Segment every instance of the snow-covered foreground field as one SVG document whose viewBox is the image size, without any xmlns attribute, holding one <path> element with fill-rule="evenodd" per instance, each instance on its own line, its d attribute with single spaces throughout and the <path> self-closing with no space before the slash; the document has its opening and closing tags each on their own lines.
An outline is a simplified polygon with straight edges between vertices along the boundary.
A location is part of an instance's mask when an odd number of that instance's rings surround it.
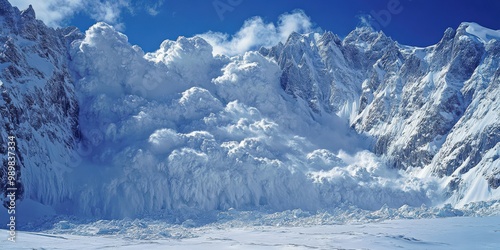
<svg viewBox="0 0 500 250">
<path fill-rule="evenodd" d="M 460 217 L 429 219 L 405 220 L 392 220 L 374 223 L 351 225 L 329 225 L 298 227 L 249 227 L 229 228 L 209 226 L 189 229 L 194 237 L 181 239 L 133 240 L 125 237 L 101 236 L 83 236 L 60 234 L 51 234 L 28 232 L 18 232 L 17 243 L 12 243 L 7 240 L 8 231 L 0 230 L 2 237 L 1 241 L 2 249 L 149 249 L 255 249 L 499 249 L 500 243 L 500 216 L 493 217 Z"/>
</svg>

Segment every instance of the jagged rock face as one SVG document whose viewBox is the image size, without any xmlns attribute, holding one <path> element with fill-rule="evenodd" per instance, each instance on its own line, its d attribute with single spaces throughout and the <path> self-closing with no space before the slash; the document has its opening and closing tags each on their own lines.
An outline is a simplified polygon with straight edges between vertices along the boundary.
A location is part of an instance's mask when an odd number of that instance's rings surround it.
<svg viewBox="0 0 500 250">
<path fill-rule="evenodd" d="M 401 63 L 404 59 L 395 42 L 380 32 L 376 32 L 369 28 L 363 27 L 353 31 L 343 40 L 329 31 L 322 35 L 316 34 L 301 35 L 296 33 L 292 34 L 286 43 L 267 49 L 261 49 L 259 53 L 275 59 L 282 69 L 281 86 L 292 96 L 306 100 L 313 111 L 317 113 L 323 111 L 333 113 L 352 122 L 358 113 L 364 110 L 369 102 L 373 102 L 373 93 L 383 81 L 390 81 L 381 72 L 392 74 L 401 67 Z M 379 114 L 383 117 L 390 115 L 383 112 Z M 382 117 L 373 117 L 377 119 Z"/>
<path fill-rule="evenodd" d="M 13 8 L 7 1 L 0 1 L 0 42 L 1 46 L 0 63 L 0 89 L 1 93 L 0 110 L 2 117 L 0 121 L 0 148 L 2 160 L 7 161 L 7 146 L 6 137 L 15 135 L 17 144 L 17 164 L 18 198 L 26 197 L 36 200 L 46 197 L 43 203 L 54 204 L 67 195 L 64 185 L 64 172 L 71 168 L 71 157 L 74 153 L 74 148 L 79 137 L 78 118 L 78 104 L 76 100 L 71 76 L 67 68 L 68 63 L 67 48 L 69 43 L 80 34 L 73 28 L 60 29 L 56 30 L 48 28 L 40 21 L 35 19 L 35 14 L 32 8 L 20 12 L 17 8 Z M 43 193 L 53 189 L 59 190 L 57 195 L 47 198 Z M 2 186 L 6 185 L 6 174 L 4 170 L 1 174 Z"/>
<path fill-rule="evenodd" d="M 448 29 L 438 44 L 425 48 L 419 48 L 399 45 L 383 34 L 366 28 L 359 28 L 352 32 L 342 41 L 328 33 L 319 38 L 312 35 L 292 35 L 286 44 L 267 49 L 261 49 L 261 53 L 275 59 L 283 70 L 281 86 L 289 93 L 296 97 L 305 99 L 315 112 L 334 112 L 340 116 L 350 118 L 350 123 L 358 132 L 371 134 L 376 140 L 373 150 L 379 155 L 386 155 L 394 168 L 406 169 L 412 167 L 426 168 L 439 176 L 461 175 L 478 165 L 487 151 L 492 149 L 500 142 L 498 109 L 499 105 L 495 96 L 499 95 L 498 82 L 499 66 L 498 38 L 481 38 L 481 33 L 474 33 L 475 24 L 464 23 L 456 30 Z M 490 187 L 495 187 L 497 171 L 484 177 L 490 183 Z M 488 123 L 475 131 L 470 129 L 476 123 Z M 493 166 L 499 165 L 495 159 Z"/>
<path fill-rule="evenodd" d="M 500 90 L 500 70 L 499 49 L 500 41 L 492 40 L 486 44 L 479 64 L 475 69 L 469 79 L 465 81 L 460 90 L 466 105 L 463 109 L 463 114 L 450 131 L 443 145 L 434 157 L 429 170 L 439 176 L 449 176 L 453 179 L 459 181 L 461 185 L 449 188 L 459 194 L 455 199 L 459 199 L 479 193 L 478 185 L 474 185 L 475 180 L 485 180 L 484 185 L 493 190 L 498 188 L 500 172 L 500 108 L 498 102 L 498 98 Z"/>
<path fill-rule="evenodd" d="M 499 40 L 493 39 L 488 42 L 479 41 L 474 34 L 466 32 L 470 24 L 462 24 L 457 31 L 447 30 L 444 37 L 437 45 L 422 49 L 416 49 L 406 54 L 401 67 L 389 71 L 385 70 L 385 75 L 394 74 L 393 82 L 399 82 L 400 88 L 387 88 L 387 84 L 382 83 L 379 87 L 378 96 L 360 115 L 354 124 L 358 131 L 366 131 L 378 138 L 375 148 L 376 153 L 388 155 L 396 168 L 420 167 L 428 168 L 430 172 L 443 176 L 453 175 L 458 178 L 479 164 L 487 152 L 493 149 L 500 140 L 498 112 L 499 103 L 492 96 L 498 96 L 498 62 L 499 53 L 495 49 Z M 381 93 L 402 98 L 390 98 L 389 106 L 383 107 L 385 101 Z M 385 111 L 390 112 L 389 119 L 373 119 Z M 485 124 L 482 128 L 469 129 L 476 123 Z M 491 180 L 493 175 L 484 173 L 483 179 Z M 492 162 L 490 167 L 494 168 L 499 162 Z"/>
</svg>

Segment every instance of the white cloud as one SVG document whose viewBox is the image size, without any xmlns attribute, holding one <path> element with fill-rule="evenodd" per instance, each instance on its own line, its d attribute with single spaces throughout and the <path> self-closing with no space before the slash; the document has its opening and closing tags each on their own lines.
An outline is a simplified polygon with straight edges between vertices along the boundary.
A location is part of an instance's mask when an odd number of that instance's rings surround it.
<svg viewBox="0 0 500 250">
<path fill-rule="evenodd" d="M 313 25 L 309 17 L 305 15 L 305 13 L 301 11 L 297 11 L 291 14 L 285 14 L 280 16 L 278 30 L 282 41 L 287 39 L 290 34 L 294 32 L 300 32 L 298 33 L 309 32 L 312 30 Z"/>
<path fill-rule="evenodd" d="M 125 0 L 119 1 L 113 1 L 101 2 L 97 1 L 90 4 L 91 9 L 92 9 L 89 13 L 92 18 L 98 21 L 103 21 L 108 23 L 113 24 L 118 22 L 122 13 L 123 9 L 127 9 L 130 8 L 130 3 Z"/>
<path fill-rule="evenodd" d="M 154 3 L 149 4 L 145 6 L 145 9 L 149 15 L 154 16 L 158 15 L 160 13 L 160 9 L 163 5 L 164 4 L 164 0 L 160 0 L 158 1 L 154 1 Z"/>
<path fill-rule="evenodd" d="M 153 16 L 158 14 L 160 8 L 163 4 L 164 0 L 152 1 L 113 0 L 45 0 L 41 1 L 25 0 L 10 0 L 11 4 L 21 9 L 27 9 L 30 3 L 36 11 L 37 18 L 45 22 L 48 26 L 57 27 L 63 25 L 77 13 L 84 13 L 96 21 L 103 21 L 115 26 L 117 28 L 123 28 L 122 15 L 125 13 L 135 14 L 136 11 L 144 11 Z"/>
<path fill-rule="evenodd" d="M 255 17 L 247 20 L 239 31 L 235 35 L 231 36 L 225 33 L 213 32 L 212 31 L 199 35 L 212 45 L 214 54 L 222 54 L 231 56 L 244 53 L 244 52 L 264 46 L 271 46 L 276 45 L 279 41 L 284 42 L 292 32 L 306 33 L 314 31 L 313 25 L 309 17 L 302 11 L 297 11 L 281 15 L 277 24 L 269 23 L 265 23 L 261 17 Z"/>
</svg>

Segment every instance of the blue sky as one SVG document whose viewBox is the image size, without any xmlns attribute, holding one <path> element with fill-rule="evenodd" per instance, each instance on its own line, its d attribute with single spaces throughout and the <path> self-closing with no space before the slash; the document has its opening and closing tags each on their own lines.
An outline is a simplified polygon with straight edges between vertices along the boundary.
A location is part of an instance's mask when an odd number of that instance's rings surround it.
<svg viewBox="0 0 500 250">
<path fill-rule="evenodd" d="M 463 21 L 476 22 L 491 29 L 500 29 L 500 0 L 448 0 L 442 1 L 420 0 L 312 0 L 182 0 L 141 1 L 123 0 L 69 0 L 65 1 L 55 0 L 36 1 L 32 0 L 10 0 L 13 5 L 23 8 L 32 3 L 39 18 L 52 26 L 61 26 L 74 25 L 84 30 L 97 21 L 105 21 L 113 25 L 128 36 L 130 43 L 139 45 L 146 51 L 155 51 L 164 39 L 175 39 L 179 36 L 191 36 L 212 31 L 227 34 L 229 38 L 238 32 L 249 18 L 259 16 L 263 25 L 273 24 L 278 28 L 281 15 L 285 13 L 296 13 L 299 8 L 312 23 L 301 31 L 318 30 L 329 30 L 341 36 L 346 35 L 364 20 L 369 20 L 375 26 L 402 44 L 425 46 L 437 43 L 447 27 L 456 28 Z"/>
</svg>

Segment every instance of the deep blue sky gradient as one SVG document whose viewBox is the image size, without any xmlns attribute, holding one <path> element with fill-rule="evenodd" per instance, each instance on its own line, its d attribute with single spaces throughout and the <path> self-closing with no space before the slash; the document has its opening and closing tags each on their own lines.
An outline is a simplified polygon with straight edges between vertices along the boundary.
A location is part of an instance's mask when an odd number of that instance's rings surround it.
<svg viewBox="0 0 500 250">
<path fill-rule="evenodd" d="M 267 22 L 277 22 L 279 16 L 284 13 L 299 9 L 303 10 L 320 29 L 332 31 L 343 38 L 360 23 L 360 16 L 370 16 L 375 17 L 373 21 L 378 24 L 375 13 L 389 13 L 388 4 L 392 1 L 399 1 L 399 14 L 391 14 L 391 20 L 385 25 L 379 25 L 382 31 L 402 44 L 418 46 L 427 46 L 437 43 L 447 27 L 457 28 L 460 23 L 465 21 L 478 23 L 483 26 L 494 29 L 500 29 L 500 0 L 446 0 L 442 1 L 420 0 L 278 0 L 232 0 L 241 3 L 233 7 L 232 11 L 225 12 L 222 20 L 213 6 L 214 0 L 166 0 L 157 16 L 150 16 L 145 13 L 125 13 L 122 20 L 126 26 L 124 32 L 129 38 L 130 43 L 139 45 L 147 52 L 156 50 L 164 39 L 175 39 L 179 36 L 191 36 L 209 31 L 209 30 L 233 34 L 239 30 L 246 19 L 255 16 L 260 16 Z M 87 17 L 80 14 L 71 19 L 70 24 L 85 30 L 95 22 Z M 216 0 L 227 4 L 230 0 Z"/>
</svg>

